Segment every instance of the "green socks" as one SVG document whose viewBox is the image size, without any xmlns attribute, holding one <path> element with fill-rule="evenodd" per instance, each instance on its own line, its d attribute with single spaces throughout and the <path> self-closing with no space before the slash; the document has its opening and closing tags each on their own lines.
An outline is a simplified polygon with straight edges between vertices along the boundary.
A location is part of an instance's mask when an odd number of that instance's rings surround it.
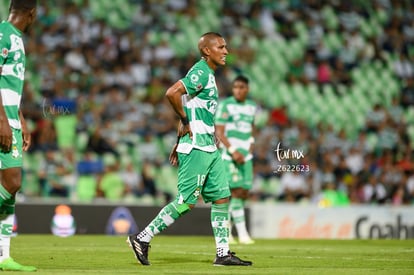
<svg viewBox="0 0 414 275">
<path fill-rule="evenodd" d="M 230 211 L 233 221 L 234 224 L 236 228 L 238 237 L 241 239 L 248 239 L 250 238 L 246 227 L 245 217 L 244 204 L 244 200 L 239 198 L 231 198 L 230 203 Z"/>
<path fill-rule="evenodd" d="M 4 205 L 5 202 L 12 198 L 12 195 L 3 187 L 4 186 L 0 184 L 0 206 Z"/>
<path fill-rule="evenodd" d="M 154 236 L 164 230 L 173 223 L 181 216 L 191 209 L 185 204 L 177 204 L 175 200 L 164 207 L 159 213 L 143 231 L 138 234 L 137 239 L 144 242 L 150 242 Z M 211 222 L 216 244 L 217 256 L 222 257 L 228 255 L 229 247 L 229 203 L 217 204 L 213 203 L 211 207 Z"/>
<path fill-rule="evenodd" d="M 229 247 L 229 203 L 218 204 L 212 203 L 211 210 L 211 222 L 214 235 L 216 244 L 217 256 L 222 257 L 228 255 Z"/>
<path fill-rule="evenodd" d="M 11 236 L 13 232 L 14 219 L 15 207 L 15 197 L 11 197 L 6 200 L 2 200 L 0 208 L 0 262 L 10 257 L 10 244 Z"/>
<path fill-rule="evenodd" d="M 182 204 L 178 205 L 176 201 L 172 201 L 163 208 L 159 213 L 143 231 L 139 234 L 137 238 L 141 241 L 146 242 L 150 242 L 153 237 L 164 230 L 169 226 L 175 222 L 179 217 L 185 213 L 190 210 L 187 204 Z"/>
</svg>

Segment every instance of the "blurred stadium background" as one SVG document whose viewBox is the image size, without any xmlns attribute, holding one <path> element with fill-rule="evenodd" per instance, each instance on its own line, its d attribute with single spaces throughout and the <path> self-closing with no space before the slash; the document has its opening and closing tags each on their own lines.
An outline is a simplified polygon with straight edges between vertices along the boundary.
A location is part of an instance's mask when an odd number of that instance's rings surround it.
<svg viewBox="0 0 414 275">
<path fill-rule="evenodd" d="M 209 31 L 218 31 L 226 38 L 230 52 L 227 66 L 219 70 L 216 75 L 222 98 L 231 95 L 231 80 L 238 74 L 249 76 L 251 83 L 251 96 L 260 106 L 256 121 L 255 176 L 251 201 L 308 203 L 316 205 L 365 204 L 412 205 L 414 196 L 413 150 L 414 140 L 414 1 L 375 0 L 371 1 L 305 0 L 265 1 L 243 0 L 205 1 L 185 0 L 93 0 L 59 1 L 39 0 L 38 19 L 26 41 L 27 62 L 26 81 L 22 107 L 32 133 L 33 145 L 24 162 L 24 185 L 19 198 L 23 201 L 67 198 L 71 202 L 129 202 L 148 205 L 161 205 L 175 196 L 176 170 L 168 164 L 167 157 L 175 139 L 176 118 L 163 96 L 168 86 L 181 77 L 198 57 L 196 46 L 200 34 Z M 295 162 L 278 162 L 274 151 L 280 142 L 284 148 L 303 150 L 305 157 Z M 306 173 L 276 172 L 280 164 L 296 164 L 309 165 L 310 171 Z M 0 17 L 6 20 L 9 0 L 0 0 Z"/>
</svg>

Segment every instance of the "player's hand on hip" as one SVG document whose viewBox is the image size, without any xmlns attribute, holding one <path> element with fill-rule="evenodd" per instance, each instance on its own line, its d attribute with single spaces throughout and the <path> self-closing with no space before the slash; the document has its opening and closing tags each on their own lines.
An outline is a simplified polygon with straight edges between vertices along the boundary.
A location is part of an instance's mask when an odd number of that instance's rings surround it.
<svg viewBox="0 0 414 275">
<path fill-rule="evenodd" d="M 192 139 L 193 135 L 189 124 L 185 125 L 184 126 L 181 122 L 178 129 L 178 136 L 181 137 L 185 136 L 185 135 L 189 134 L 190 139 Z"/>
<path fill-rule="evenodd" d="M 232 159 L 238 164 L 243 164 L 245 161 L 243 154 L 242 154 L 238 151 L 236 150 L 232 155 Z"/>
</svg>

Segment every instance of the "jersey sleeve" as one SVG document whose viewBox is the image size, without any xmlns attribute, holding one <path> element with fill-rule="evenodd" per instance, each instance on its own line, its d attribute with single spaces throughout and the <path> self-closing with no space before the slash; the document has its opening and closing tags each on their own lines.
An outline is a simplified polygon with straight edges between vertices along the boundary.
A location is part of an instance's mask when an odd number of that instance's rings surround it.
<svg viewBox="0 0 414 275">
<path fill-rule="evenodd" d="M 220 103 L 219 102 L 215 118 L 215 123 L 219 125 L 225 124 L 225 123 L 229 121 L 229 114 L 227 106 L 228 105 L 224 102 Z"/>
<path fill-rule="evenodd" d="M 251 101 L 254 109 L 252 123 L 252 125 L 256 125 L 255 124 L 258 114 L 258 108 L 257 104 L 253 101 Z"/>
<path fill-rule="evenodd" d="M 8 56 L 10 47 L 10 43 L 8 41 L 7 36 L 3 27 L 1 25 L 0 28 L 0 66 L 2 66 L 5 62 Z"/>
<path fill-rule="evenodd" d="M 189 95 L 194 95 L 201 91 L 208 83 L 209 74 L 207 71 L 200 69 L 196 68 L 192 70 L 188 72 L 188 73 L 185 77 L 181 79 L 181 81 L 184 85 L 186 90 Z"/>
</svg>

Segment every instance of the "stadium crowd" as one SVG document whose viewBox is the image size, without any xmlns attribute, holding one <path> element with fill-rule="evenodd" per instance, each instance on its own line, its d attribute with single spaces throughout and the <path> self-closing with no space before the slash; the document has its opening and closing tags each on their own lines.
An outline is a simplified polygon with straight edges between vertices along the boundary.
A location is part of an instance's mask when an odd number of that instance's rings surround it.
<svg viewBox="0 0 414 275">
<path fill-rule="evenodd" d="M 196 18 L 204 12 L 199 1 L 187 0 L 158 1 L 154 0 L 113 1 L 138 7 L 130 18 L 129 24 L 120 28 L 104 18 L 96 18 L 91 1 L 56 1 L 39 0 L 38 20 L 26 44 L 28 56 L 27 78 L 23 100 L 23 111 L 31 126 L 33 145 L 26 157 L 24 167 L 25 181 L 22 193 L 25 197 L 61 197 L 89 201 L 99 198 L 111 200 L 130 199 L 143 202 L 162 203 L 175 196 L 176 170 L 168 164 L 168 155 L 176 136 L 176 117 L 164 98 L 166 88 L 182 76 L 198 56 L 194 50 L 184 55 L 178 55 L 168 39 L 157 37 L 157 33 L 180 34 L 174 19 L 182 17 Z M 343 84 L 353 88 L 351 73 L 354 68 L 378 61 L 385 65 L 387 56 L 393 56 L 393 77 L 399 84 L 400 93 L 393 98 L 392 104 L 375 103 L 366 114 L 363 125 L 353 134 L 322 121 L 314 125 L 292 115 L 289 104 L 270 106 L 258 99 L 259 108 L 254 155 L 255 177 L 251 200 L 260 200 L 320 203 L 323 195 L 333 191 L 343 194 L 349 203 L 414 204 L 414 170 L 413 137 L 409 132 L 405 114 L 414 108 L 414 4 L 410 1 L 377 0 L 373 1 L 323 1 L 313 0 L 261 1 L 219 0 L 220 20 L 217 29 L 227 40 L 232 54 L 228 66 L 217 72 L 217 80 L 222 98 L 231 95 L 232 76 L 245 73 L 245 66 L 255 66 L 255 55 L 261 50 L 242 42 L 240 47 L 232 48 L 232 41 L 243 41 L 250 36 L 276 43 L 298 36 L 292 23 L 303 19 L 309 34 L 306 50 L 300 58 L 290 64 L 287 74 L 282 76 L 289 85 L 314 83 L 319 87 Z M 333 53 L 322 42 L 324 37 L 332 32 L 341 33 L 345 42 Z M 378 22 L 376 32 L 366 38 L 361 29 L 361 20 Z M 335 11 L 337 22 L 325 20 L 324 13 L 327 6 Z M 276 152 L 280 145 L 289 152 L 284 159 L 279 159 Z M 293 159 L 292 151 L 304 153 Z M 292 167 L 299 167 L 299 171 L 286 171 Z M 266 77 L 271 78 L 273 72 L 269 71 Z"/>
</svg>

